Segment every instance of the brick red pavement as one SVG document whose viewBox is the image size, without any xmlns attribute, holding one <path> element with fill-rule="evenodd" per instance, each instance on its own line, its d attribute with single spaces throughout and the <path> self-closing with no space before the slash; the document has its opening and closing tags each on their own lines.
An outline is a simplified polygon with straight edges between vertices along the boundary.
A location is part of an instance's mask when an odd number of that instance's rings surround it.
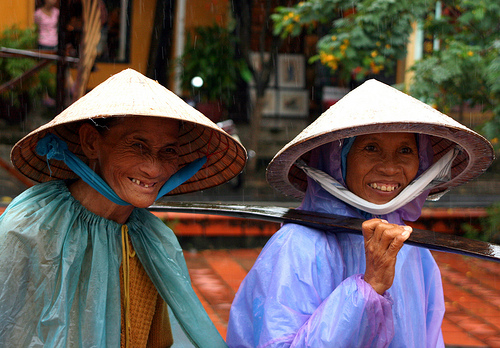
<svg viewBox="0 0 500 348">
<path fill-rule="evenodd" d="M 496 263 L 449 253 L 432 252 L 441 270 L 443 281 L 446 308 L 446 312 L 442 327 L 446 347 L 500 347 L 500 263 Z M 229 315 L 230 306 L 239 285 L 259 254 L 260 248 L 254 249 L 239 249 L 205 250 L 197 252 L 185 251 L 185 256 L 192 279 L 193 286 L 210 316 L 223 337 L 225 337 Z"/>
</svg>

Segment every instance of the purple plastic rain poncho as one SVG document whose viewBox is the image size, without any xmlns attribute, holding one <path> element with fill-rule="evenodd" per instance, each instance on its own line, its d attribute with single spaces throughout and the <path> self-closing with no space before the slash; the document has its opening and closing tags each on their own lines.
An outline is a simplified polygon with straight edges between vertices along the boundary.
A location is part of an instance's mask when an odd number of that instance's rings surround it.
<svg viewBox="0 0 500 348">
<path fill-rule="evenodd" d="M 393 285 L 383 296 L 376 293 L 370 285 L 363 280 L 365 270 L 364 237 L 345 233 L 329 234 L 322 231 L 294 224 L 285 224 L 268 242 L 240 287 L 231 308 L 226 344 L 231 347 L 431 347 L 444 347 L 441 325 L 445 310 L 440 272 L 429 250 L 412 246 L 404 245 L 398 254 Z M 332 213 L 355 217 L 368 218 L 367 214 L 347 205 L 322 189 L 312 180 L 308 179 L 308 187 L 300 209 L 325 213 Z M 313 151 L 310 165 L 326 172 L 342 183 L 340 152 L 341 142 L 333 142 Z M 392 223 L 404 224 L 402 220 L 414 221 L 419 217 L 427 192 L 401 208 L 382 217 Z M 417 176 L 430 165 L 432 158 L 430 141 L 427 136 L 419 136 L 419 153 L 420 165 Z"/>
</svg>

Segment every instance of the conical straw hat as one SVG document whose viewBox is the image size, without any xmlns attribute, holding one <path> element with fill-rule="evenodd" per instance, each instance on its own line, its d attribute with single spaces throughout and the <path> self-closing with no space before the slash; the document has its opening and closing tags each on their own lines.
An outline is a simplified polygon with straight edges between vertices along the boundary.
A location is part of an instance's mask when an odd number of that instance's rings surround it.
<svg viewBox="0 0 500 348">
<path fill-rule="evenodd" d="M 379 81 L 372 79 L 353 90 L 326 111 L 277 153 L 268 166 L 266 176 L 269 184 L 280 192 L 300 199 L 304 197 L 307 186 L 306 175 L 293 164 L 300 157 L 307 162 L 309 152 L 313 149 L 327 143 L 346 138 L 360 135 L 385 132 L 404 132 L 419 133 L 431 135 L 435 162 L 457 144 L 461 147 L 462 151 L 455 159 L 452 165 L 452 175 L 451 180 L 434 188 L 430 194 L 435 197 L 451 188 L 470 181 L 485 171 L 494 159 L 493 147 L 487 139 L 424 103 Z"/>
<path fill-rule="evenodd" d="M 193 177 L 168 194 L 171 195 L 192 192 L 209 188 L 223 183 L 233 178 L 241 172 L 246 162 L 246 151 L 240 143 L 225 132 L 201 113 L 186 103 L 176 95 L 156 82 L 131 69 L 126 69 L 108 79 L 71 105 L 52 120 L 21 139 L 11 150 L 11 159 L 15 167 L 27 177 L 37 182 L 43 182 L 56 179 L 72 179 L 78 177 L 61 161 L 51 160 L 49 169 L 46 158 L 38 155 L 35 150 L 38 140 L 51 132 L 67 142 L 70 151 L 87 163 L 79 143 L 78 128 L 82 121 L 115 116 L 134 117 L 143 116 L 167 118 L 180 121 L 179 146 L 179 168 L 203 156 L 208 155 L 208 161 Z"/>
</svg>

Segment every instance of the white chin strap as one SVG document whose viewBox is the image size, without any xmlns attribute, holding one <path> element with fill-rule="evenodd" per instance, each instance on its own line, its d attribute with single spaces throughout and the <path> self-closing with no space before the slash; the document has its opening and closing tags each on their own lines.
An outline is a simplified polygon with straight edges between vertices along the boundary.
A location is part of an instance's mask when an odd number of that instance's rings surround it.
<svg viewBox="0 0 500 348">
<path fill-rule="evenodd" d="M 329 193 L 348 204 L 366 212 L 376 215 L 384 215 L 394 211 L 411 201 L 425 191 L 433 188 L 451 179 L 451 166 L 453 161 L 460 151 L 459 147 L 456 147 L 447 153 L 418 177 L 418 179 L 414 180 L 400 193 L 390 201 L 384 204 L 375 204 L 367 201 L 354 194 L 332 177 L 326 173 L 318 169 L 310 167 L 301 160 L 297 160 L 294 164 Z"/>
</svg>

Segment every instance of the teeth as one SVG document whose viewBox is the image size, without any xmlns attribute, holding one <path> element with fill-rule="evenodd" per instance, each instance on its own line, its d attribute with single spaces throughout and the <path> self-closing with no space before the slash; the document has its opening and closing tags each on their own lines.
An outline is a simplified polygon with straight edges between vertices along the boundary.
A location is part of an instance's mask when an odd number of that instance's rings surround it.
<svg viewBox="0 0 500 348">
<path fill-rule="evenodd" d="M 399 185 L 392 186 L 388 185 L 382 185 L 380 186 L 375 183 L 373 183 L 369 186 L 375 189 L 380 190 L 386 192 L 391 192 L 395 190 Z"/>
<path fill-rule="evenodd" d="M 132 179 L 131 180 L 131 181 L 146 188 L 151 187 L 154 185 L 150 185 L 142 183 L 140 180 L 134 178 Z"/>
</svg>

